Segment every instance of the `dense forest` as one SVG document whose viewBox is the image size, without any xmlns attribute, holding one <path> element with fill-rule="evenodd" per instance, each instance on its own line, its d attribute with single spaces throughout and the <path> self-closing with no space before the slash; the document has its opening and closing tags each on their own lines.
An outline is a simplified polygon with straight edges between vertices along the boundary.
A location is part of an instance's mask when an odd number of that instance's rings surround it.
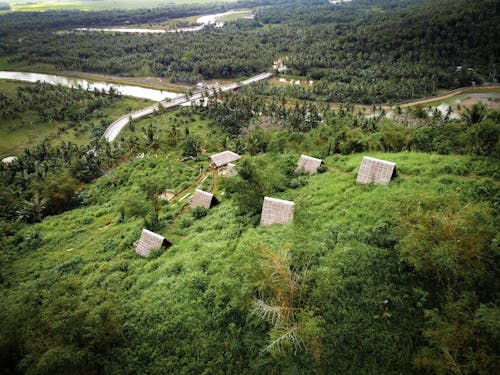
<svg viewBox="0 0 500 375">
<path fill-rule="evenodd" d="M 103 114 L 118 105 L 122 115 L 147 103 L 127 101 L 116 92 L 91 91 L 37 83 L 0 82 L 0 131 L 51 124 L 66 129 L 81 127 L 76 140 L 35 142 L 0 167 L 0 375 L 35 374 L 496 374 L 500 369 L 499 221 L 500 199 L 500 112 L 496 102 L 479 101 L 461 108 L 457 117 L 421 106 L 393 106 L 389 116 L 383 107 L 374 105 L 370 114 L 351 103 L 393 101 L 429 94 L 441 88 L 494 81 L 498 65 L 498 1 L 431 1 L 359 0 L 338 6 L 322 1 L 277 0 L 172 7 L 148 11 L 48 12 L 43 15 L 13 13 L 0 16 L 0 52 L 11 61 L 53 64 L 59 68 L 118 74 L 149 73 L 191 83 L 203 78 L 238 77 L 268 69 L 280 58 L 290 70 L 286 77 L 313 79 L 313 86 L 273 86 L 268 82 L 244 87 L 234 92 L 205 89 L 199 103 L 169 111 L 161 107 L 149 117 L 132 120 L 115 141 L 109 143 L 101 136 L 111 119 Z M 230 22 L 222 28 L 168 35 L 118 35 L 102 33 L 55 33 L 62 28 L 160 20 L 169 15 L 181 16 L 247 6 L 255 10 L 255 19 Z M 355 180 L 364 155 L 396 163 L 396 173 L 388 185 L 358 184 Z M 264 196 L 294 201 L 294 221 L 284 225 L 259 226 Z M 133 252 L 143 227 L 164 236 L 173 246 L 153 250 L 147 259 Z M 235 176 L 226 177 L 210 168 L 209 155 L 228 149 L 240 154 Z M 317 174 L 309 175 L 295 169 L 301 153 L 323 159 Z M 189 208 L 189 200 L 196 188 L 214 193 L 216 206 Z M 38 32 L 23 29 L 31 16 Z"/>
<path fill-rule="evenodd" d="M 80 87 L 68 88 L 61 85 L 53 85 L 43 82 L 37 82 L 37 83 L 18 88 L 16 98 L 10 98 L 0 93 L 0 118 L 7 119 L 15 119 L 20 117 L 27 110 L 35 112 L 41 121 L 50 121 L 54 120 L 58 121 L 77 122 L 86 119 L 91 115 L 121 96 L 118 92 L 112 88 L 108 91 L 104 90 L 96 90 L 92 91 L 86 90 Z"/>
<path fill-rule="evenodd" d="M 202 11 L 218 11 L 222 8 L 189 8 L 120 12 L 53 12 L 44 17 L 36 15 L 7 14 L 0 17 L 0 41 L 0 53 L 13 61 L 53 64 L 61 69 L 128 75 L 155 75 L 193 84 L 202 79 L 239 77 L 271 69 L 274 61 L 280 57 L 295 74 L 322 81 L 312 92 L 296 93 L 298 97 L 313 96 L 336 102 L 380 103 L 430 95 L 440 88 L 453 88 L 497 81 L 499 46 L 497 35 L 500 11 L 498 2 L 493 0 L 469 1 L 464 0 L 414 1 L 401 2 L 392 0 L 360 1 L 340 6 L 318 1 L 307 3 L 290 0 L 284 0 L 267 6 L 265 2 L 229 4 L 255 8 L 255 20 L 241 20 L 229 23 L 223 28 L 208 28 L 202 32 L 154 35 L 146 34 L 123 35 L 103 32 L 88 33 L 84 32 L 55 33 L 69 27 L 96 26 L 130 23 L 154 23 L 166 18 L 190 15 Z M 26 30 L 26 22 L 36 23 L 39 30 L 48 31 L 34 34 Z"/>
</svg>

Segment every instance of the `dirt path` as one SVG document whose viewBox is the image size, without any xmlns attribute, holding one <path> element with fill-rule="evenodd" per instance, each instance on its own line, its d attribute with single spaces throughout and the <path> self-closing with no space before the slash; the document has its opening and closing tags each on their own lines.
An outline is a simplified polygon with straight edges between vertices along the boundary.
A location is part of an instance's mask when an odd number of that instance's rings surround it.
<svg viewBox="0 0 500 375">
<path fill-rule="evenodd" d="M 472 86 L 459 88 L 440 95 L 426 98 L 409 101 L 398 103 L 402 107 L 406 107 L 425 104 L 432 103 L 438 101 L 442 101 L 461 94 L 483 92 L 487 92 L 496 89 L 500 89 L 500 85 L 488 85 L 486 86 Z"/>
<path fill-rule="evenodd" d="M 190 185 L 177 193 L 171 201 L 173 203 L 178 202 L 187 194 L 189 194 L 189 191 L 200 184 L 202 182 L 206 175 L 206 169 L 202 168 L 199 175 L 195 181 Z M 190 201 L 186 198 L 184 199 L 188 202 Z"/>
<path fill-rule="evenodd" d="M 215 168 L 212 172 L 212 183 L 209 192 L 213 194 L 216 191 L 217 185 L 218 170 L 216 169 Z"/>
</svg>

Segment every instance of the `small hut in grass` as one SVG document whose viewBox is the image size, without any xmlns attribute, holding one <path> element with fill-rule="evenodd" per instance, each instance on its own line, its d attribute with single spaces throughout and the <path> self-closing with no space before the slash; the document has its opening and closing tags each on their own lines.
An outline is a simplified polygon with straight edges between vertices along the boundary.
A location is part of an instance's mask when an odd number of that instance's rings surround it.
<svg viewBox="0 0 500 375">
<path fill-rule="evenodd" d="M 143 257 L 148 257 L 152 249 L 157 249 L 162 247 L 167 248 L 171 246 L 171 243 L 162 236 L 146 229 L 143 229 L 141 235 L 140 240 L 136 244 L 135 248 L 135 252 L 139 255 Z"/>
<path fill-rule="evenodd" d="M 196 189 L 191 200 L 190 205 L 191 208 L 195 208 L 199 206 L 202 206 L 208 209 L 217 202 L 213 194 L 197 189 Z"/>
<path fill-rule="evenodd" d="M 396 174 L 396 163 L 391 162 L 364 156 L 358 173 L 356 182 L 362 184 L 374 183 L 387 185 Z"/>
<path fill-rule="evenodd" d="M 238 174 L 236 165 L 232 163 L 228 163 L 224 168 L 221 168 L 220 175 L 223 177 L 233 177 L 237 175 Z"/>
<path fill-rule="evenodd" d="M 293 219 L 294 211 L 294 202 L 290 201 L 267 197 L 265 196 L 262 211 L 260 225 L 262 226 L 266 226 L 274 224 L 286 224 L 290 223 Z"/>
<path fill-rule="evenodd" d="M 298 162 L 298 165 L 295 171 L 297 173 L 304 172 L 310 174 L 315 174 L 322 163 L 322 160 L 320 159 L 315 158 L 302 154 Z"/>
<path fill-rule="evenodd" d="M 242 157 L 241 156 L 231 151 L 223 151 L 223 152 L 210 156 L 210 162 L 211 166 L 215 168 L 219 168 L 225 166 L 230 163 L 238 160 Z"/>
<path fill-rule="evenodd" d="M 10 157 L 6 157 L 2 159 L 2 163 L 6 164 L 10 164 L 18 160 L 19 159 L 15 156 L 8 156 Z"/>
</svg>

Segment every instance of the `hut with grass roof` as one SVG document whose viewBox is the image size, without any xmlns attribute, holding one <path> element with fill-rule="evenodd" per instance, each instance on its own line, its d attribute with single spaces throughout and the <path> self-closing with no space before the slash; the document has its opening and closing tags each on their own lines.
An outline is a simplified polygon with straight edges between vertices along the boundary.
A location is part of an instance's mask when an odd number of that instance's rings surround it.
<svg viewBox="0 0 500 375">
<path fill-rule="evenodd" d="M 135 243 L 135 252 L 139 255 L 143 257 L 148 257 L 152 249 L 167 248 L 171 246 L 171 243 L 162 236 L 146 229 L 143 229 L 141 235 L 140 240 Z"/>
<path fill-rule="evenodd" d="M 190 205 L 191 208 L 195 208 L 199 206 L 202 206 L 208 209 L 217 202 L 213 194 L 197 189 L 196 189 L 191 200 Z"/>
<path fill-rule="evenodd" d="M 19 159 L 15 156 L 9 156 L 7 157 L 6 157 L 2 159 L 2 163 L 6 164 L 10 164 L 18 160 Z"/>
<path fill-rule="evenodd" d="M 210 156 L 210 163 L 213 168 L 220 168 L 240 159 L 242 157 L 241 156 L 231 151 L 224 151 Z"/>
<path fill-rule="evenodd" d="M 237 175 L 238 174 L 237 167 L 236 165 L 232 163 L 228 163 L 225 167 L 221 168 L 220 172 L 219 172 L 222 177 L 233 177 Z"/>
<path fill-rule="evenodd" d="M 262 226 L 266 226 L 274 224 L 286 224 L 290 223 L 293 219 L 295 202 L 268 197 L 265 197 L 263 204 L 260 225 Z"/>
<path fill-rule="evenodd" d="M 301 173 L 301 172 L 309 174 L 313 174 L 317 173 L 318 169 L 321 165 L 322 163 L 322 159 L 320 159 L 312 157 L 302 154 L 299 159 L 297 168 L 296 168 L 295 172 L 297 173 Z"/>
<path fill-rule="evenodd" d="M 362 184 L 367 184 L 372 183 L 377 184 L 381 184 L 385 185 L 389 183 L 392 178 L 396 175 L 396 163 L 369 157 L 364 156 L 358 173 L 356 182 Z"/>
</svg>

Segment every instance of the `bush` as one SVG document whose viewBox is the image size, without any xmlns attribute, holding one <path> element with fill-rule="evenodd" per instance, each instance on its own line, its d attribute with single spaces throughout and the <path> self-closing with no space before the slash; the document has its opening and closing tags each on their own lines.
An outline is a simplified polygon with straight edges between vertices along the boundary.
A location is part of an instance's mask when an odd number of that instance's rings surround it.
<svg viewBox="0 0 500 375">
<path fill-rule="evenodd" d="M 200 219 L 204 217 L 208 214 L 208 210 L 206 207 L 200 206 L 196 206 L 192 211 L 192 217 L 196 220 Z"/>
<path fill-rule="evenodd" d="M 305 186 L 307 185 L 309 180 L 307 176 L 298 176 L 298 177 L 291 180 L 290 181 L 288 186 L 293 189 L 294 189 Z"/>
<path fill-rule="evenodd" d="M 123 218 L 138 217 L 144 217 L 148 213 L 150 209 L 147 203 L 140 196 L 136 195 L 129 194 L 124 197 L 124 202 L 120 205 L 119 210 Z"/>
<path fill-rule="evenodd" d="M 147 215 L 144 220 L 144 227 L 149 230 L 155 232 L 160 229 L 161 225 L 159 220 L 158 217 L 158 213 L 154 211 L 150 211 Z"/>
<path fill-rule="evenodd" d="M 320 174 L 324 173 L 328 171 L 328 167 L 324 164 L 321 164 L 319 168 L 317 169 L 317 173 Z"/>
</svg>

